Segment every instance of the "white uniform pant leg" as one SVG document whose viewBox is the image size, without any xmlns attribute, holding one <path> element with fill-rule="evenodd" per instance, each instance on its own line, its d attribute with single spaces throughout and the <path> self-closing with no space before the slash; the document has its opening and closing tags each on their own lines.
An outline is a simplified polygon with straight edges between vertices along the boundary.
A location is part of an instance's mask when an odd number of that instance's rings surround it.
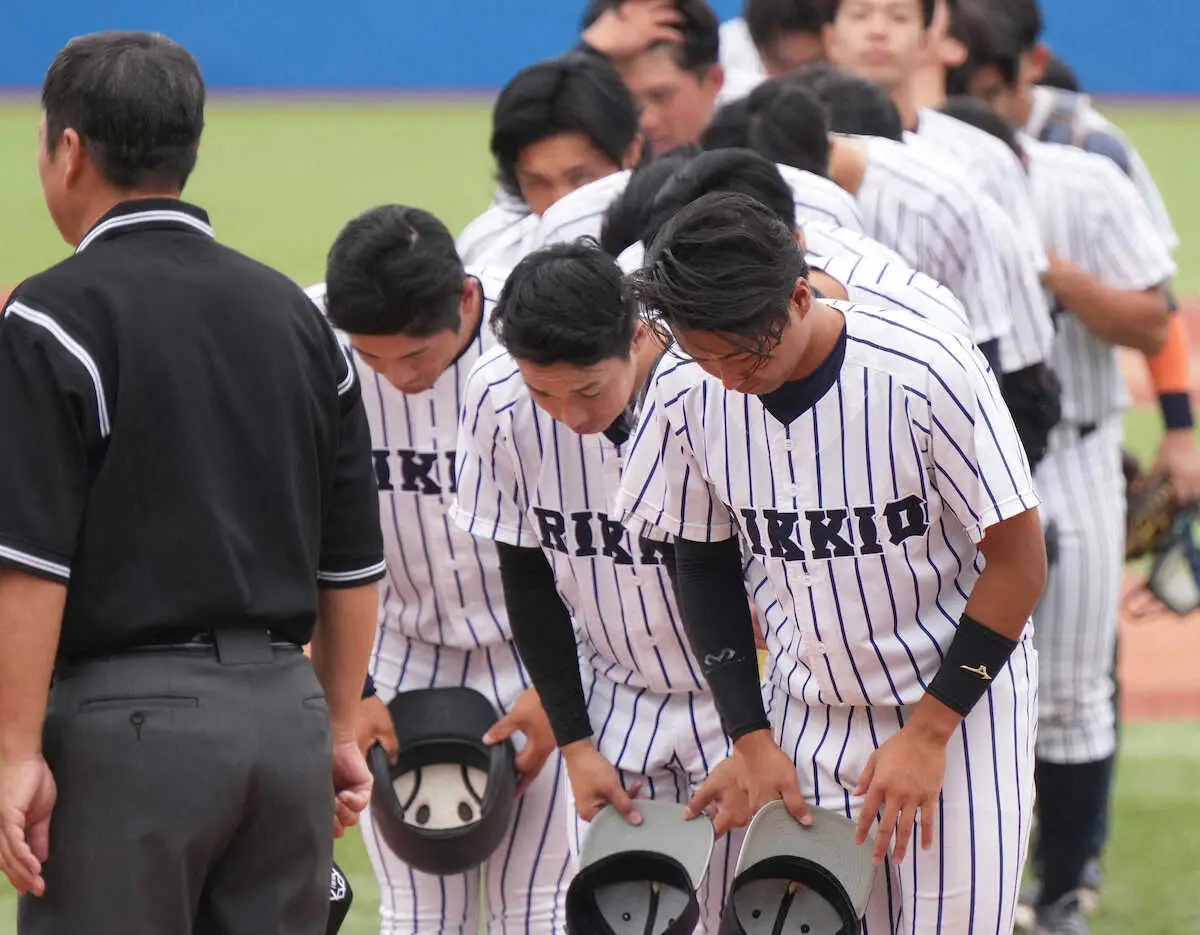
<svg viewBox="0 0 1200 935">
<path fill-rule="evenodd" d="M 477 935 L 482 912 L 489 935 L 550 935 L 564 931 L 566 886 L 569 882 L 569 857 L 562 789 L 566 779 L 560 756 L 555 754 L 518 804 L 511 829 L 482 870 L 445 878 L 413 870 L 386 847 L 366 812 L 362 821 L 364 841 L 380 887 L 381 935 Z M 400 674 L 378 672 L 377 682 L 404 690 L 435 687 L 466 686 L 483 694 L 505 713 L 528 684 L 512 644 L 498 644 L 469 651 L 412 642 L 395 656 L 402 661 Z M 384 686 L 380 693 L 386 702 L 393 693 Z"/>
<path fill-rule="evenodd" d="M 927 851 L 919 848 L 919 827 L 915 830 L 908 854 L 898 866 L 889 859 L 880 867 L 864 919 L 864 935 L 1007 935 L 1011 932 L 1021 874 L 1026 860 L 1033 803 L 1033 771 L 1036 724 L 1037 656 L 1029 640 L 1024 640 L 1002 674 L 947 747 L 947 770 L 934 830 L 934 847 Z M 900 729 L 910 709 L 807 707 L 796 701 L 776 727 L 777 739 L 797 763 L 802 791 L 810 802 L 857 819 L 863 800 L 852 793 L 872 752 Z"/>
<path fill-rule="evenodd" d="M 1120 468 L 1120 420 L 1112 420 L 1075 445 L 1050 452 L 1035 472 L 1046 521 L 1057 525 L 1058 557 L 1049 569 L 1046 589 L 1033 616 L 1041 669 L 1038 758 L 1057 764 L 1089 763 L 1105 759 L 1116 750 L 1116 731 L 1112 663 L 1119 620 L 1123 567 L 1125 512 L 1124 480 Z"/>
</svg>

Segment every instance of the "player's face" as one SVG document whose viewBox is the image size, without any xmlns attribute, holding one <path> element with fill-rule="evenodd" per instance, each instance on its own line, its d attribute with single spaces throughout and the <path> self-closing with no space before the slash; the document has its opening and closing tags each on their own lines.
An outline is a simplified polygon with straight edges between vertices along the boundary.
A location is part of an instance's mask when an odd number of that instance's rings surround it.
<svg viewBox="0 0 1200 935">
<path fill-rule="evenodd" d="M 797 366 L 809 344 L 812 329 L 807 319 L 807 309 L 812 308 L 806 283 L 803 288 L 799 288 L 789 308 L 787 323 L 774 347 L 767 349 L 765 355 L 747 352 L 738 342 L 716 332 L 683 330 L 673 325 L 672 332 L 679 346 L 697 361 L 703 370 L 721 381 L 728 390 L 749 395 L 763 395 L 777 390 L 792 378 Z"/>
<path fill-rule="evenodd" d="M 780 77 L 811 63 L 824 60 L 824 50 L 821 38 L 818 34 L 795 31 L 783 32 L 776 40 L 759 49 L 760 58 L 769 77 Z"/>
<path fill-rule="evenodd" d="M 836 66 L 891 90 L 903 86 L 922 64 L 926 46 L 926 33 L 920 0 L 843 0 L 835 20 L 825 28 L 825 46 L 829 61 Z"/>
<path fill-rule="evenodd" d="M 580 435 L 598 434 L 614 424 L 636 394 L 636 365 L 632 352 L 629 357 L 608 358 L 590 367 L 581 367 L 564 363 L 541 365 L 518 359 L 517 363 L 534 403 L 554 419 Z"/>
<path fill-rule="evenodd" d="M 656 47 L 621 65 L 621 74 L 641 110 L 641 128 L 654 152 L 663 152 L 678 146 L 698 142 L 714 111 L 716 98 L 723 82 L 723 72 L 720 66 L 713 66 L 702 76 L 680 69 L 667 48 Z"/>
<path fill-rule="evenodd" d="M 529 145 L 521 151 L 516 164 L 516 175 L 523 196 L 531 211 L 540 216 L 553 204 L 564 196 L 588 183 L 612 174 L 620 168 L 596 148 L 586 136 L 580 133 L 563 133 Z"/>
<path fill-rule="evenodd" d="M 1020 89 L 1007 85 L 999 68 L 986 66 L 975 71 L 971 76 L 968 83 L 968 94 L 986 103 L 994 110 L 1018 126 L 1022 126 L 1024 121 L 1017 121 L 1015 116 L 1022 111 L 1019 101 Z"/>
<path fill-rule="evenodd" d="M 457 329 L 447 328 L 425 337 L 412 337 L 404 334 L 384 335 L 350 335 L 351 344 L 360 359 L 402 393 L 415 394 L 428 390 L 454 361 L 471 335 L 475 333 L 480 314 L 481 298 L 477 281 L 468 277 L 465 283 L 460 308 L 460 324 Z"/>
</svg>

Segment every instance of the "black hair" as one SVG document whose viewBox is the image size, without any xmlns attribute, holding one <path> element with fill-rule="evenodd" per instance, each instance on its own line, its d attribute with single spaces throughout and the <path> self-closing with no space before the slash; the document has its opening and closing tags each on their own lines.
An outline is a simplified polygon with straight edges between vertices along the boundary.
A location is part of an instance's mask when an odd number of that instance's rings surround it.
<svg viewBox="0 0 1200 935">
<path fill-rule="evenodd" d="M 975 98 L 963 95 L 950 97 L 938 111 L 986 132 L 1003 142 L 1020 159 L 1024 154 L 1015 129 L 1007 119 L 983 102 Z"/>
<path fill-rule="evenodd" d="M 701 154 L 676 171 L 666 182 L 655 197 L 642 239 L 651 243 L 659 231 L 683 208 L 705 195 L 715 192 L 739 193 L 749 196 L 766 207 L 792 229 L 795 225 L 795 196 L 774 163 L 747 149 L 721 149 Z"/>
<path fill-rule="evenodd" d="M 674 331 L 711 331 L 750 354 L 765 358 L 777 344 L 788 322 L 791 303 L 797 281 L 808 276 L 808 268 L 791 228 L 765 206 L 744 193 L 714 192 L 693 201 L 669 220 L 648 250 L 645 267 L 632 278 L 632 292 L 653 317 Z"/>
<path fill-rule="evenodd" d="M 780 79 L 786 84 L 807 89 L 821 105 L 825 113 L 829 131 L 836 133 L 881 137 L 902 143 L 904 130 L 901 116 L 891 97 L 883 87 L 869 80 L 839 69 L 825 63 L 812 63 Z"/>
<path fill-rule="evenodd" d="M 936 0 L 920 0 L 921 11 L 925 28 L 928 29 L 932 24 L 935 16 L 936 8 Z M 841 7 L 843 0 L 832 0 L 830 19 L 835 19 Z"/>
<path fill-rule="evenodd" d="M 1044 26 L 1038 0 L 988 0 L 988 6 L 991 11 L 1004 17 L 1011 26 L 1012 36 L 1016 42 L 1019 54 L 1034 49 L 1039 40 Z"/>
<path fill-rule="evenodd" d="M 428 337 L 443 330 L 455 330 L 461 325 L 461 299 L 466 272 L 456 250 L 454 238 L 442 222 L 425 210 L 397 205 L 385 205 L 369 210 L 350 221 L 340 232 L 329 252 L 326 271 L 327 315 L 334 326 L 350 334 L 379 335 L 403 334 L 415 338 Z"/>
<path fill-rule="evenodd" d="M 659 46 L 670 51 L 673 59 L 679 68 L 694 73 L 699 79 L 719 60 L 719 34 L 720 22 L 716 14 L 705 0 L 674 0 L 674 5 L 681 15 L 681 21 L 676 27 L 684 37 L 682 43 L 660 43 Z M 626 0 L 591 0 L 582 20 L 581 29 L 586 30 L 606 11 L 620 6 Z"/>
<path fill-rule="evenodd" d="M 1043 77 L 1039 83 L 1045 86 L 1078 93 L 1083 91 L 1082 84 L 1074 70 L 1060 57 L 1052 53 L 1047 56 L 1045 64 Z"/>
<path fill-rule="evenodd" d="M 803 33 L 820 37 L 822 29 L 832 18 L 832 6 L 830 0 L 745 0 L 743 16 L 754 44 L 760 48 L 768 45 L 788 33 Z"/>
<path fill-rule="evenodd" d="M 640 311 L 629 295 L 621 271 L 610 257 L 589 241 L 571 243 L 556 244 L 525 256 L 511 272 L 491 317 L 491 326 L 500 343 L 514 358 L 542 366 L 560 363 L 586 368 L 611 358 L 629 358 Z"/>
<path fill-rule="evenodd" d="M 973 0 L 963 0 L 954 6 L 950 19 L 949 35 L 960 43 L 966 51 L 966 58 L 961 64 L 948 70 L 946 78 L 947 93 L 953 96 L 968 94 L 973 77 L 982 69 L 995 68 L 1005 85 L 1012 88 L 1018 80 L 1020 65 L 1020 51 L 1016 43 L 1011 25 L 1005 16 Z"/>
<path fill-rule="evenodd" d="M 494 106 L 490 147 L 497 166 L 498 181 L 511 196 L 523 201 L 516 170 L 521 153 L 527 146 L 561 134 L 578 133 L 588 138 L 594 147 L 619 168 L 639 131 L 639 113 L 634 99 L 613 65 L 600 56 L 576 52 L 526 67 L 517 73 L 502 90 Z"/>
<path fill-rule="evenodd" d="M 674 173 L 702 151 L 695 144 L 685 144 L 658 155 L 634 170 L 623 192 L 612 202 L 606 211 L 599 243 L 602 249 L 611 256 L 616 257 L 631 245 L 644 239 L 649 219 L 654 207 L 654 200 L 661 188 Z"/>
<path fill-rule="evenodd" d="M 822 176 L 827 176 L 830 156 L 829 127 L 824 106 L 806 87 L 785 77 L 766 81 L 755 88 L 747 99 L 746 146 L 772 162 L 785 164 Z"/>
<path fill-rule="evenodd" d="M 128 191 L 159 189 L 182 191 L 195 165 L 204 122 L 205 88 L 198 65 L 188 50 L 162 35 L 143 32 L 101 32 L 73 39 L 57 54 L 46 75 L 40 100 L 46 116 L 46 147 L 52 156 L 64 131 L 74 128 L 103 178 L 117 188 Z"/>
<path fill-rule="evenodd" d="M 748 145 L 749 115 L 748 99 L 743 97 L 720 106 L 714 113 L 701 135 L 700 145 L 706 150 L 734 147 L 744 147 Z"/>
</svg>

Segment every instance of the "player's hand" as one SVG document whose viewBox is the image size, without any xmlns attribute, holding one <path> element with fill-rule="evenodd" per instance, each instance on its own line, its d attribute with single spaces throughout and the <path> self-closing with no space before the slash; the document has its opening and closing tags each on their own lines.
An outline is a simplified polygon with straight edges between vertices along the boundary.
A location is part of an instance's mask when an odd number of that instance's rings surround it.
<svg viewBox="0 0 1200 935">
<path fill-rule="evenodd" d="M 347 829 L 357 824 L 360 813 L 369 805 L 373 784 L 373 779 L 361 749 L 355 740 L 336 741 L 333 748 L 333 784 L 335 795 L 334 836 L 341 839 Z"/>
<path fill-rule="evenodd" d="M 775 743 L 769 730 L 763 729 L 742 736 L 734 745 L 733 759 L 743 787 L 747 794 L 751 811 L 755 813 L 768 802 L 782 799 L 789 813 L 802 825 L 812 825 L 812 819 L 799 786 L 798 773 L 794 763 Z"/>
<path fill-rule="evenodd" d="M 1196 435 L 1192 429 L 1178 429 L 1166 432 L 1159 449 L 1154 470 L 1166 475 L 1170 480 L 1177 499 L 1182 504 L 1189 504 L 1200 501 L 1200 448 L 1197 444 Z"/>
<path fill-rule="evenodd" d="M 612 804 L 632 825 L 641 825 L 642 817 L 633 800 L 641 788 L 637 784 L 629 792 L 624 789 L 619 775 L 615 767 L 595 749 L 589 738 L 566 745 L 562 750 L 578 813 L 584 821 L 590 822 L 605 805 Z"/>
<path fill-rule="evenodd" d="M 638 55 L 658 43 L 683 44 L 683 35 L 679 27 L 683 18 L 673 0 L 626 0 L 606 9 L 582 35 L 582 40 L 599 52 L 613 59 L 624 59 Z"/>
<path fill-rule="evenodd" d="M 355 733 L 358 746 L 364 758 L 375 743 L 380 744 L 388 755 L 390 762 L 395 763 L 399 753 L 399 747 L 393 720 L 387 707 L 379 697 L 372 696 L 361 701 L 355 716 Z"/>
<path fill-rule="evenodd" d="M 557 746 L 550 723 L 542 707 L 536 689 L 530 687 L 519 696 L 509 713 L 492 726 L 483 738 L 484 743 L 491 745 L 502 743 L 518 731 L 526 737 L 526 743 L 516 757 L 515 764 L 521 778 L 516 795 L 522 795 L 534 781 Z"/>
<path fill-rule="evenodd" d="M 870 828 L 877 814 L 881 814 L 873 856 L 874 865 L 881 865 L 895 834 L 893 859 L 897 864 L 904 859 L 918 818 L 921 826 L 921 848 L 928 851 L 933 845 L 934 821 L 946 769 L 946 742 L 926 732 L 911 728 L 911 724 L 889 739 L 872 754 L 856 788 L 855 795 L 865 795 L 857 829 L 857 843 L 861 845 L 867 840 Z"/>
<path fill-rule="evenodd" d="M 39 897 L 45 893 L 45 881 L 42 875 L 43 865 L 49 857 L 49 826 L 57 794 L 56 784 L 48 765 L 41 756 L 0 761 L 0 868 L 20 895 L 30 893 Z"/>
<path fill-rule="evenodd" d="M 690 820 L 707 813 L 713 823 L 715 836 L 720 837 L 734 829 L 747 826 L 754 814 L 749 797 L 743 785 L 734 759 L 728 758 L 720 763 L 712 770 L 688 803 L 685 809 L 685 818 Z"/>
</svg>

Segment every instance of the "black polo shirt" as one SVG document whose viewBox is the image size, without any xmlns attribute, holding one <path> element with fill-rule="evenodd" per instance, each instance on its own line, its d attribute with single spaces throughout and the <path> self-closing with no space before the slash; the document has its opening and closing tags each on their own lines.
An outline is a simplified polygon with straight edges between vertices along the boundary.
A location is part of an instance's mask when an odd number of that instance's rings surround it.
<svg viewBox="0 0 1200 935">
<path fill-rule="evenodd" d="M 189 637 L 217 625 L 273 629 L 286 638 L 307 643 L 313 632 L 318 587 L 352 586 L 379 579 L 384 567 L 369 436 L 354 366 L 324 319 L 296 283 L 216 242 L 204 211 L 176 200 L 126 201 L 107 214 L 83 240 L 74 256 L 19 286 L 0 318 L 0 563 L 68 585 L 60 652 L 71 656 Z"/>
</svg>

